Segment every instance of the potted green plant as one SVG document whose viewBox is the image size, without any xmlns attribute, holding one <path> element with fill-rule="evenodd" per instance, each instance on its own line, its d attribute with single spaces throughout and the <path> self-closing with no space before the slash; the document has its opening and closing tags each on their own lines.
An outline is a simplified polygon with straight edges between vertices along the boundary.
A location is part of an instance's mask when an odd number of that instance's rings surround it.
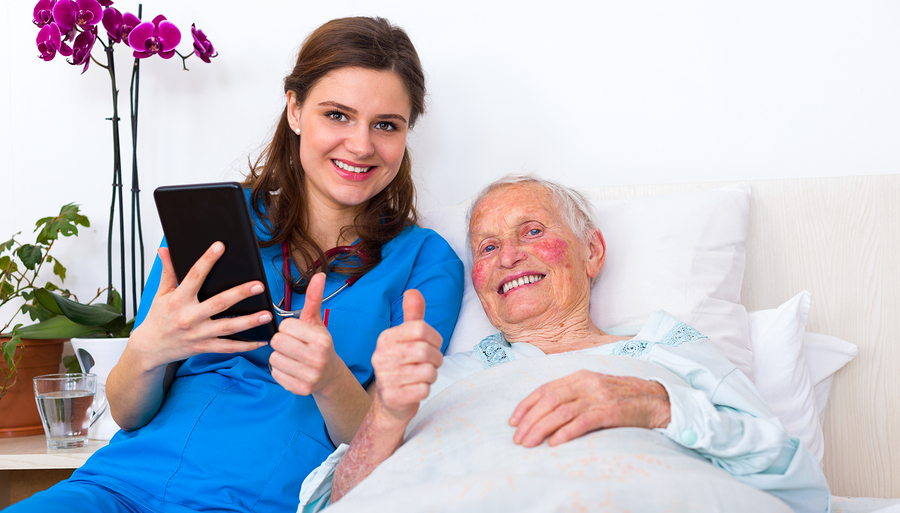
<svg viewBox="0 0 900 513">
<path fill-rule="evenodd" d="M 17 301 L 21 303 L 0 331 L 0 351 L 3 357 L 0 363 L 0 437 L 40 434 L 42 429 L 31 390 L 31 378 L 35 375 L 58 372 L 64 342 L 71 337 L 98 336 L 128 336 L 132 322 L 126 322 L 117 302 L 122 301 L 114 290 L 108 290 L 106 303 L 95 303 L 104 291 L 99 291 L 96 297 L 86 304 L 79 303 L 73 294 L 53 281 L 58 279 L 61 284 L 66 276 L 66 267 L 50 253 L 59 238 L 78 235 L 78 226 L 90 227 L 89 219 L 81 214 L 77 205 L 69 203 L 61 208 L 58 215 L 39 219 L 34 226 L 35 239 L 33 243 L 23 243 L 18 240 L 19 232 L 0 245 L 0 307 Z M 26 326 L 16 322 L 21 313 L 37 323 Z M 46 269 L 52 269 L 53 277 L 47 280 Z"/>
</svg>

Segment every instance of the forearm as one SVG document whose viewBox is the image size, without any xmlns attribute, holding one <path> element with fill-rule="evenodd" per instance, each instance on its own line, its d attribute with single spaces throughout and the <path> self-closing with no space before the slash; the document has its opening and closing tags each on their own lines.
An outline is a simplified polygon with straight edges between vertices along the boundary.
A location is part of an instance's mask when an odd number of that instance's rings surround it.
<svg viewBox="0 0 900 513">
<path fill-rule="evenodd" d="M 319 410 L 323 416 L 329 436 L 336 447 L 344 443 L 349 444 L 359 428 L 372 402 L 371 397 L 360 384 L 346 365 L 341 362 L 337 377 L 326 387 L 312 394 Z"/>
<path fill-rule="evenodd" d="M 118 425 L 127 432 L 144 426 L 156 415 L 173 380 L 178 363 L 159 366 L 148 366 L 144 364 L 138 352 L 127 347 L 119 361 L 111 371 L 107 380 L 106 391 L 111 414 Z"/>
<path fill-rule="evenodd" d="M 406 427 L 409 421 L 399 420 L 385 412 L 380 402 L 376 399 L 373 403 L 351 443 L 349 448 L 336 469 L 332 484 L 331 503 L 339 500 L 365 478 L 382 462 L 392 455 L 402 443 Z"/>
<path fill-rule="evenodd" d="M 666 384 L 671 404 L 671 421 L 662 431 L 673 441 L 698 452 L 719 467 L 734 475 L 746 475 L 766 471 L 777 461 L 789 437 L 777 420 L 765 417 L 756 417 L 751 413 L 740 409 L 739 405 L 733 403 L 718 409 L 701 391 L 682 386 Z"/>
</svg>

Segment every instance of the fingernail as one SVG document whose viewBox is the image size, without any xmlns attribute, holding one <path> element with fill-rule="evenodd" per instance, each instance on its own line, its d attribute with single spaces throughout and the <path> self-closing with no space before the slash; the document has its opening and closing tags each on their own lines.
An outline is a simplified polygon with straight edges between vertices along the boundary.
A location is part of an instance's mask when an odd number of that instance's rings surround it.
<svg viewBox="0 0 900 513">
<path fill-rule="evenodd" d="M 270 322 L 272 319 L 271 315 L 268 313 L 264 313 L 259 316 L 259 322 L 262 324 Z"/>
<path fill-rule="evenodd" d="M 252 286 L 250 290 L 252 294 L 258 294 L 262 292 L 263 292 L 264 288 L 261 284 L 257 284 L 253 286 Z"/>
<path fill-rule="evenodd" d="M 219 254 L 223 252 L 225 248 L 223 243 L 222 243 L 218 241 L 214 243 L 213 248 L 213 252 Z"/>
</svg>

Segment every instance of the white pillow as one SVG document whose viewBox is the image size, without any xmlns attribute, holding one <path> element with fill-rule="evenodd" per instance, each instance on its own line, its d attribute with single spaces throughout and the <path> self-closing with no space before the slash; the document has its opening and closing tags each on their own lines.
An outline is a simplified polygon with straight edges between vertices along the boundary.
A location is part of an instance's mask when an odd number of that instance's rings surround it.
<svg viewBox="0 0 900 513">
<path fill-rule="evenodd" d="M 749 314 L 755 376 L 755 384 L 763 397 L 789 433 L 798 437 L 821 463 L 824 452 L 824 440 L 803 345 L 803 336 L 807 322 L 811 299 L 810 292 L 803 291 L 776 309 L 754 311 Z"/>
<path fill-rule="evenodd" d="M 621 200 L 591 200 L 597 212 L 598 224 L 607 243 L 606 262 L 599 281 L 591 292 L 591 314 L 596 324 L 603 329 L 642 325 L 653 311 L 663 309 L 707 335 L 720 351 L 749 377 L 753 375 L 747 312 L 739 303 L 745 260 L 744 245 L 748 219 L 750 188 L 745 182 L 713 190 Z M 465 264 L 466 284 L 460 315 L 446 354 L 469 350 L 487 335 L 497 331 L 490 324 L 472 287 L 470 276 L 472 261 L 466 233 L 465 217 L 468 203 L 423 212 L 420 224 L 438 232 L 450 243 Z"/>
<path fill-rule="evenodd" d="M 750 186 L 745 182 L 713 190 L 621 200 L 593 201 L 598 217 L 598 225 L 605 238 L 607 247 L 606 261 L 598 282 L 591 293 L 591 314 L 596 324 L 603 329 L 643 324 L 652 311 L 664 310 L 706 335 L 721 353 L 752 379 L 753 373 L 746 308 L 739 304 L 745 263 L 745 243 L 749 212 Z"/>
<path fill-rule="evenodd" d="M 803 336 L 803 345 L 818 412 L 820 424 L 824 424 L 824 414 L 829 396 L 834 373 L 848 363 L 857 355 L 858 347 L 854 344 L 832 336 L 806 332 Z"/>
</svg>

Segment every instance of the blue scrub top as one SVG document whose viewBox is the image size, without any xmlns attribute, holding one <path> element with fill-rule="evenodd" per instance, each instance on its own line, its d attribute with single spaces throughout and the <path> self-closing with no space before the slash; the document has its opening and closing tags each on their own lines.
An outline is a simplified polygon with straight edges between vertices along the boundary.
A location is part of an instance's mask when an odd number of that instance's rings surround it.
<svg viewBox="0 0 900 513">
<path fill-rule="evenodd" d="M 184 361 L 159 412 L 147 426 L 131 432 L 120 431 L 106 447 L 98 451 L 72 477 L 71 482 L 88 481 L 160 510 L 171 512 L 199 510 L 236 511 L 294 511 L 302 480 L 335 449 L 313 398 L 291 394 L 274 381 L 267 368 L 271 347 L 265 346 L 250 352 L 231 354 L 202 354 Z M 426 319 L 443 337 L 445 350 L 459 312 L 463 286 L 463 265 L 451 247 L 435 231 L 410 226 L 382 248 L 382 263 L 322 305 L 328 311 L 328 326 L 336 351 L 363 386 L 373 379 L 371 360 L 379 333 L 385 329 L 402 323 L 402 297 L 405 290 L 416 288 L 426 297 Z M 281 274 L 281 246 L 260 249 L 271 295 L 276 304 L 284 297 L 284 284 Z M 136 321 L 142 322 L 159 285 L 161 263 L 157 257 L 146 285 Z M 328 275 L 325 296 L 338 289 L 346 280 L 346 276 Z M 292 294 L 292 309 L 301 309 L 306 297 Z M 254 214 L 258 237 L 263 241 L 267 236 Z"/>
</svg>

